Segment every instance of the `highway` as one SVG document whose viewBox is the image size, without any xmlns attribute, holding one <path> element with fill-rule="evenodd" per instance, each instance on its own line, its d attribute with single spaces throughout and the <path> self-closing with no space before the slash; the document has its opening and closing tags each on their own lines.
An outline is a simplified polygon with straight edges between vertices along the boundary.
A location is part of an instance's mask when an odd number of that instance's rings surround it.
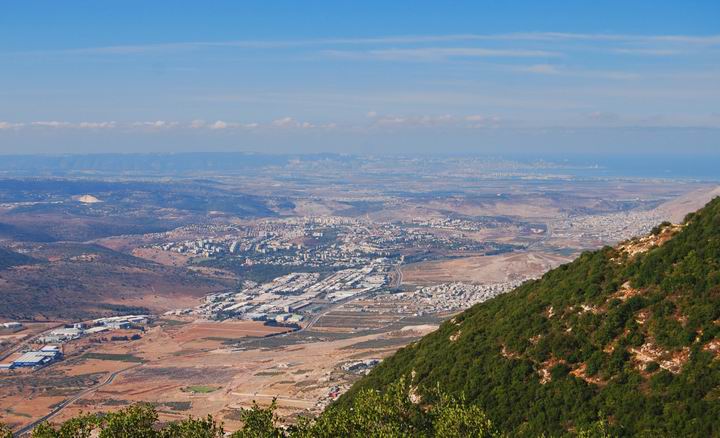
<svg viewBox="0 0 720 438">
<path fill-rule="evenodd" d="M 310 329 L 313 325 L 317 323 L 322 317 L 345 304 L 352 301 L 370 296 L 378 292 L 376 291 L 362 293 L 343 299 L 331 304 L 320 312 L 313 316 L 310 320 L 307 325 L 306 325 L 300 329 L 283 335 L 287 335 Z"/>
<path fill-rule="evenodd" d="M 403 278 L 403 274 L 401 268 L 401 264 L 399 264 L 395 266 L 395 271 L 397 276 L 396 279 L 396 284 L 392 287 L 399 288 L 402 284 Z"/>
<path fill-rule="evenodd" d="M 61 412 L 66 407 L 78 400 L 103 387 L 112 383 L 117 376 L 142 365 L 141 363 L 138 363 L 122 370 L 119 370 L 112 373 L 102 382 L 81 392 L 57 405 L 54 409 L 44 416 L 14 433 L 15 436 L 19 437 L 27 435 L 37 426 L 43 422 L 48 421 Z"/>
</svg>

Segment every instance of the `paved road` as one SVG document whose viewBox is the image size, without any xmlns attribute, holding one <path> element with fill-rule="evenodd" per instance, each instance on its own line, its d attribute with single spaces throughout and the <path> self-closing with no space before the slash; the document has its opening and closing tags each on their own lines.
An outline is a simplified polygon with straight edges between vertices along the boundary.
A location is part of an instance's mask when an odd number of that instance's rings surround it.
<svg viewBox="0 0 720 438">
<path fill-rule="evenodd" d="M 130 370 L 142 365 L 139 363 L 124 369 L 116 371 L 110 374 L 104 381 L 93 387 L 87 389 L 64 401 L 58 405 L 51 411 L 43 417 L 24 427 L 14 433 L 17 438 L 28 434 L 37 426 L 42 423 L 51 419 L 62 411 L 66 407 L 78 400 L 103 387 L 112 383 L 117 376 Z"/>
<path fill-rule="evenodd" d="M 546 227 L 546 231 L 542 237 L 538 240 L 527 245 L 527 250 L 536 248 L 540 247 L 548 241 L 549 241 L 553 234 L 553 230 L 551 222 L 545 223 Z"/>
<path fill-rule="evenodd" d="M 322 318 L 322 317 L 345 304 L 351 301 L 367 297 L 378 291 L 372 291 L 370 292 L 366 292 L 355 295 L 336 302 L 322 310 L 322 311 L 315 315 L 313 317 L 307 324 L 299 330 L 287 334 L 297 333 L 301 331 L 308 330 Z"/>
<path fill-rule="evenodd" d="M 267 335 L 265 338 L 274 337 L 284 337 L 299 333 L 308 330 L 319 321 L 322 317 L 345 304 L 351 301 L 367 297 L 378 291 L 371 291 L 358 294 L 333 303 L 316 314 L 308 321 L 308 323 L 297 330 L 283 333 Z"/>
<path fill-rule="evenodd" d="M 399 288 L 402 284 L 403 279 L 403 275 L 400 264 L 397 264 L 395 268 L 396 276 L 397 274 L 395 288 Z"/>
</svg>

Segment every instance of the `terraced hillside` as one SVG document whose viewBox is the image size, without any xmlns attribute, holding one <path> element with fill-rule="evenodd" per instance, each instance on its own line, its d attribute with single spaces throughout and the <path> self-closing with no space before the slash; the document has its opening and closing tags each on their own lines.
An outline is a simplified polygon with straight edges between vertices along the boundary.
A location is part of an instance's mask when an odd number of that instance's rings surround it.
<svg viewBox="0 0 720 438">
<path fill-rule="evenodd" d="M 720 436 L 720 285 L 720 198 L 716 198 L 695 214 L 689 214 L 682 225 L 661 224 L 650 235 L 586 254 L 503 296 L 475 306 L 441 325 L 440 329 L 394 354 L 342 397 L 335 408 L 347 407 L 364 388 L 382 389 L 405 376 L 411 379 L 411 390 L 421 404 L 433 405 L 436 387 L 480 406 L 499 429 L 513 436 L 564 435 L 585 429 L 600 420 L 606 421 L 613 435 L 674 436 Z"/>
</svg>

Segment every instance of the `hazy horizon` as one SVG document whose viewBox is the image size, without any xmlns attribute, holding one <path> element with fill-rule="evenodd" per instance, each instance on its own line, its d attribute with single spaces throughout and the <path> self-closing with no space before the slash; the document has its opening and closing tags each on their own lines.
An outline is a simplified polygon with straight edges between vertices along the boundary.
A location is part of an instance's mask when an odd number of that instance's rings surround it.
<svg viewBox="0 0 720 438">
<path fill-rule="evenodd" d="M 20 176 L 71 176 L 95 172 L 98 176 L 130 173 L 188 177 L 198 172 L 216 174 L 250 171 L 259 172 L 275 167 L 290 169 L 303 162 L 312 165 L 317 162 L 324 162 L 333 167 L 359 170 L 368 167 L 394 168 L 420 162 L 430 165 L 476 167 L 478 172 L 487 172 L 517 168 L 532 172 L 539 176 L 594 178 L 626 178 L 710 181 L 720 181 L 717 170 L 720 165 L 720 157 L 711 155 L 700 157 L 696 155 L 686 156 L 658 154 L 647 155 L 637 154 L 623 154 L 614 156 L 609 154 L 555 153 L 519 153 L 491 154 L 450 152 L 442 153 L 360 153 L 306 152 L 302 153 L 244 152 L 235 151 L 205 152 L 117 152 L 47 154 L 0 154 L 4 158 L 0 163 L 0 175 L 7 177 Z M 473 161 L 462 164 L 465 159 Z"/>
</svg>

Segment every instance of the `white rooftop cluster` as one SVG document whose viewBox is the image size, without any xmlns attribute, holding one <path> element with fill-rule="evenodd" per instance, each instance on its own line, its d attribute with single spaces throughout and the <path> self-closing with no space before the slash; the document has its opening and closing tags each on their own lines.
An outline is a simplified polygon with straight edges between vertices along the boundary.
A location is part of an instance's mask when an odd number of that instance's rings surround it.
<svg viewBox="0 0 720 438">
<path fill-rule="evenodd" d="M 511 291 L 524 282 L 518 280 L 509 282 L 484 285 L 476 285 L 457 282 L 424 287 L 412 292 L 406 292 L 380 297 L 375 297 L 374 300 L 386 303 L 395 303 L 392 311 L 396 313 L 411 313 L 417 315 L 421 315 L 456 311 L 470 307 L 475 304 L 486 301 L 499 295 Z M 372 311 L 371 307 L 365 311 Z"/>
<path fill-rule="evenodd" d="M 661 214 L 654 210 L 648 211 L 635 211 L 615 213 L 600 215 L 570 216 L 563 219 L 553 226 L 553 238 L 577 238 L 597 240 L 605 244 L 612 244 L 629 239 L 635 236 L 645 234 L 664 219 Z"/>
<path fill-rule="evenodd" d="M 258 285 L 251 285 L 239 291 L 207 295 L 204 303 L 196 308 L 174 311 L 173 314 L 195 314 L 211 319 L 223 319 L 230 318 L 264 320 L 276 320 L 281 314 L 291 314 L 286 320 L 298 319 L 291 315 L 303 311 L 315 303 L 323 305 L 348 299 L 363 294 L 376 291 L 388 284 L 388 274 L 392 268 L 385 264 L 385 259 L 379 259 L 361 268 L 340 270 L 324 278 L 318 273 L 292 273 L 278 277 L 269 282 Z"/>
<path fill-rule="evenodd" d="M 43 342 L 50 343 L 63 343 L 78 339 L 85 336 L 107 331 L 113 330 L 130 328 L 134 325 L 145 324 L 151 319 L 151 315 L 124 315 L 118 316 L 101 318 L 91 321 L 89 325 L 84 323 L 76 323 L 71 326 L 55 329 L 39 339 Z"/>
</svg>

